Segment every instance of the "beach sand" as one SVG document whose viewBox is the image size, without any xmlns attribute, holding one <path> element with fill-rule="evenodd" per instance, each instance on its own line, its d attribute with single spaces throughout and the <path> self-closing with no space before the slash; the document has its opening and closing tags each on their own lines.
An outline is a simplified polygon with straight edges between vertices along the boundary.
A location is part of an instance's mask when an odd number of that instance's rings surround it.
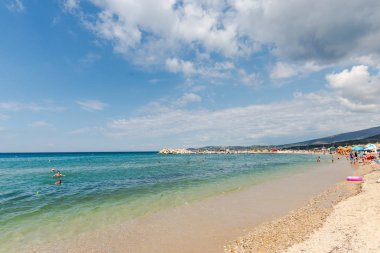
<svg viewBox="0 0 380 253">
<path fill-rule="evenodd" d="M 335 206 L 333 211 L 321 228 L 311 235 L 308 239 L 301 243 L 294 245 L 283 253 L 294 253 L 298 252 L 323 253 L 334 252 L 338 253 L 342 252 L 380 252 L 380 184 L 375 181 L 380 178 L 380 172 L 377 171 L 365 176 L 365 181 L 363 184 L 361 193 L 342 202 Z"/>
<path fill-rule="evenodd" d="M 352 169 L 344 160 L 334 164 L 322 165 L 317 163 L 318 169 L 313 166 L 308 170 L 289 176 L 262 183 L 241 191 L 226 194 L 152 214 L 145 217 L 86 233 L 48 245 L 42 245 L 28 248 L 27 252 L 139 252 L 209 252 L 223 252 L 224 246 L 231 240 L 247 233 L 254 227 L 263 222 L 272 220 L 285 215 L 291 211 L 305 205 L 310 197 L 319 193 L 325 189 L 334 185 L 352 173 Z"/>
<path fill-rule="evenodd" d="M 287 215 L 271 222 L 262 224 L 253 230 L 247 235 L 242 237 L 226 246 L 225 252 L 261 252 L 265 253 L 276 252 L 292 253 L 299 252 L 316 252 L 320 253 L 337 252 L 380 252 L 380 242 L 379 238 L 380 234 L 380 184 L 375 183 L 374 180 L 380 177 L 379 172 L 375 172 L 365 176 L 365 183 L 347 182 L 341 182 L 311 199 L 307 205 L 294 211 Z M 368 173 L 372 170 L 369 166 L 362 166 L 355 170 L 354 175 L 364 175 Z"/>
</svg>

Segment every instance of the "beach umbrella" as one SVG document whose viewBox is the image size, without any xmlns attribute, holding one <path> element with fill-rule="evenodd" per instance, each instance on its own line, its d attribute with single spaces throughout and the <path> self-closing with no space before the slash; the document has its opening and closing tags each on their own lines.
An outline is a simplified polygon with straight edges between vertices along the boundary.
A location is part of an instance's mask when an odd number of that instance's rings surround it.
<svg viewBox="0 0 380 253">
<path fill-rule="evenodd" d="M 376 151 L 377 149 L 376 145 L 374 144 L 368 144 L 365 146 L 365 150 L 367 150 Z"/>
<path fill-rule="evenodd" d="M 359 146 L 355 146 L 350 150 L 355 151 L 363 151 L 364 149 L 364 148 Z"/>
</svg>

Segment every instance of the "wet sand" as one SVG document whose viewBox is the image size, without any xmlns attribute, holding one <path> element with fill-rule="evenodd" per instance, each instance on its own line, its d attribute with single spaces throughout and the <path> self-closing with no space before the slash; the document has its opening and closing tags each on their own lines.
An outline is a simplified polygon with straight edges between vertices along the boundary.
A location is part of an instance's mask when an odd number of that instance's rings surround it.
<svg viewBox="0 0 380 253">
<path fill-rule="evenodd" d="M 259 224 L 281 217 L 293 210 L 305 205 L 311 196 L 315 195 L 343 180 L 347 176 L 352 174 L 352 168 L 344 161 L 340 160 L 333 164 L 326 165 L 316 164 L 307 171 L 253 186 L 240 192 L 230 193 L 149 215 L 145 217 L 126 222 L 99 230 L 81 234 L 76 237 L 39 247 L 28 248 L 28 252 L 138 252 L 223 252 L 225 244 L 246 233 Z"/>
</svg>

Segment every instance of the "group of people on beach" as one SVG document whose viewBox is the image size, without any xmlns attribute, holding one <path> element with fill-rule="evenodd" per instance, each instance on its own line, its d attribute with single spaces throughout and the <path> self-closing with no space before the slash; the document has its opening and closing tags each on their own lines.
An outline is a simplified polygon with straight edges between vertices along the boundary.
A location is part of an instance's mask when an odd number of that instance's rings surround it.
<svg viewBox="0 0 380 253">
<path fill-rule="evenodd" d="M 55 183 L 55 185 L 60 185 L 64 182 L 60 179 L 63 175 L 64 176 L 60 171 L 57 171 L 56 173 L 55 172 L 55 168 L 52 168 L 51 171 L 52 173 L 55 173 L 54 176 L 53 174 L 53 178 L 57 178 L 58 179 Z"/>
<path fill-rule="evenodd" d="M 373 152 L 365 152 L 361 154 L 359 154 L 356 150 L 355 152 L 351 152 L 347 154 L 343 154 L 346 156 L 347 160 L 349 160 L 351 164 L 357 164 L 360 162 L 364 165 L 370 163 L 377 158 L 376 154 Z M 331 154 L 331 162 L 334 163 L 334 154 Z M 321 158 L 319 155 L 317 158 L 317 163 L 321 162 Z M 339 161 L 339 156 L 337 158 Z"/>
<path fill-rule="evenodd" d="M 360 160 L 362 163 L 363 164 L 367 164 L 374 160 L 376 157 L 376 155 L 372 152 L 368 152 L 364 153 L 361 155 L 358 154 L 358 152 L 351 152 L 347 158 L 347 160 L 349 156 L 350 163 L 353 164 L 358 164 Z"/>
</svg>

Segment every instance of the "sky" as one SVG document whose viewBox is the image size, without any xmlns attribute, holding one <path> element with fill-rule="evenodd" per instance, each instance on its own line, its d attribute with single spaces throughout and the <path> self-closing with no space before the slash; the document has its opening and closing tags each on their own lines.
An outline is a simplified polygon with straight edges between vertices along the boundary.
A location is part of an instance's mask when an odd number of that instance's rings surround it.
<svg viewBox="0 0 380 253">
<path fill-rule="evenodd" d="M 290 143 L 373 127 L 380 125 L 380 2 L 376 0 L 339 0 L 333 1 L 275 0 L 77 0 L 0 0 L 0 152 L 93 151 L 143 151 L 176 148 L 199 147 L 209 145 L 272 145 Z"/>
</svg>

